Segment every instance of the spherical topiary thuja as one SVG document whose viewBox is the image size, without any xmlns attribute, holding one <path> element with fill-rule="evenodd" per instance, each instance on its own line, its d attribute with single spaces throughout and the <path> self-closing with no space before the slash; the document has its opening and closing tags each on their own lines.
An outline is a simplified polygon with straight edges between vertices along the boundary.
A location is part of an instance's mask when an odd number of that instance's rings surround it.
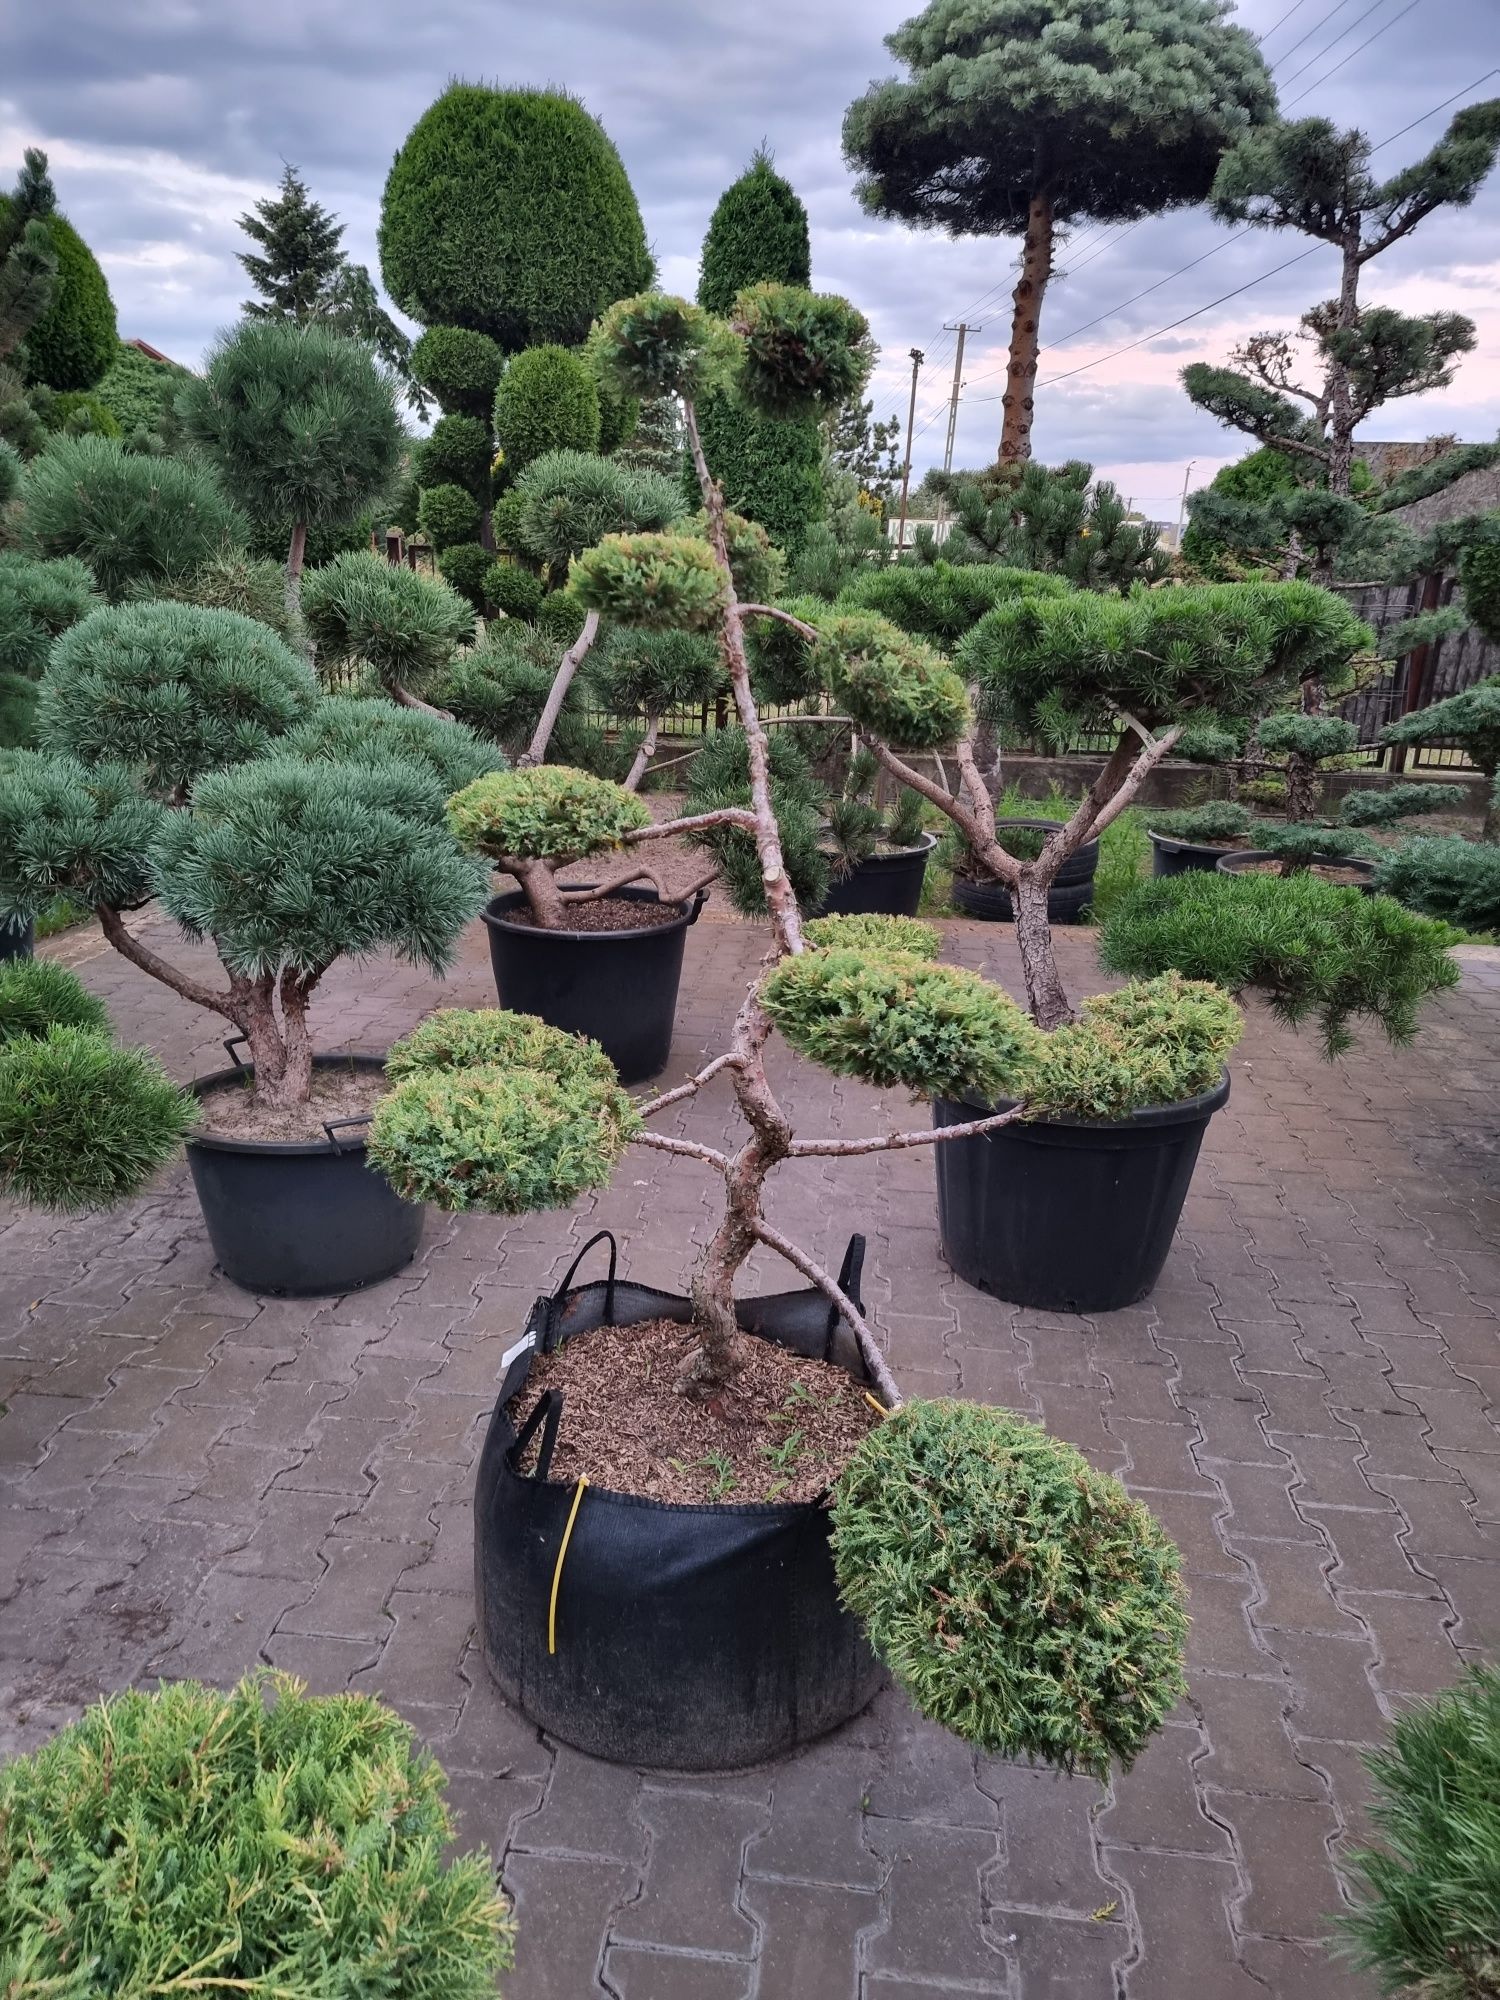
<svg viewBox="0 0 1500 2000">
<path fill-rule="evenodd" d="M 310 715 L 319 695 L 309 668 L 266 625 L 236 613 L 167 602 L 150 602 L 98 610 L 66 632 L 53 649 L 39 700 L 39 735 L 44 747 L 92 762 L 112 760 L 139 766 L 149 789 L 169 797 L 190 785 L 200 773 L 261 753 L 276 736 Z"/>
<path fill-rule="evenodd" d="M 445 483 L 421 489 L 418 518 L 421 531 L 439 552 L 455 545 L 476 542 L 481 522 L 481 508 L 473 495 L 457 484 Z"/>
<path fill-rule="evenodd" d="M 481 778 L 449 799 L 448 816 L 454 835 L 465 848 L 497 860 L 504 857 L 557 861 L 584 859 L 617 846 L 624 834 L 650 824 L 650 812 L 640 799 L 618 785 L 565 766 L 543 766 L 532 769 L 497 773 Z"/>
<path fill-rule="evenodd" d="M 594 452 L 600 443 L 601 405 L 594 374 L 579 356 L 556 344 L 525 349 L 510 361 L 497 387 L 494 402 L 494 432 L 509 474 L 513 476 L 547 453 L 560 450 Z"/>
<path fill-rule="evenodd" d="M 309 2000 L 335 1993 L 429 1993 L 444 2000 L 494 2000 L 497 1974 L 511 1964 L 513 1929 L 485 1854 L 443 1860 L 453 1830 L 442 1800 L 443 1774 L 395 1712 L 365 1694 L 312 1697 L 289 1675 L 255 1675 L 226 1693 L 189 1681 L 115 1695 L 0 1774 L 0 1957 L 31 1991 L 72 1995 L 196 1991 L 211 1968 L 209 1991 Z"/>
<path fill-rule="evenodd" d="M 154 1056 L 143 1050 L 118 1047 L 95 1027 L 58 1024 L 38 1036 L 19 1035 L 0 1043 L 0 1191 L 36 1206 L 66 1212 L 107 1206 L 136 1192 L 172 1154 L 197 1117 L 196 1101 L 169 1078 Z M 0 1923 L 0 1963 L 3 1959 L 3 1927 Z M 79 1011 L 70 999 L 64 1011 Z"/>
<path fill-rule="evenodd" d="M 833 1489 L 833 1549 L 840 1594 L 883 1661 L 921 1712 L 988 1752 L 1036 1759 L 1105 1778 L 1114 1759 L 1127 1768 L 1186 1688 L 1181 1662 L 1187 1629 L 1176 1548 L 1150 1513 L 1113 1478 L 1096 1472 L 1076 1448 L 1005 1411 L 960 1401 L 908 1402 L 866 1436 Z"/>
<path fill-rule="evenodd" d="M 544 585 L 536 574 L 512 560 L 498 561 L 490 559 L 482 580 L 482 589 L 486 610 L 503 615 L 507 618 L 528 623 L 534 620 L 545 593 Z"/>
<path fill-rule="evenodd" d="M 488 424 L 496 386 L 504 366 L 504 351 L 484 333 L 464 326 L 430 326 L 413 345 L 410 364 L 413 377 L 432 393 L 445 413 L 465 415 Z"/>
<path fill-rule="evenodd" d="M 488 333 L 510 353 L 546 341 L 576 346 L 609 303 L 641 290 L 650 280 L 652 266 L 639 209 L 619 155 L 595 119 L 576 101 L 558 92 L 454 83 L 420 118 L 398 152 L 385 186 L 379 233 L 382 274 L 395 303 L 423 324 L 465 327 Z"/>
<path fill-rule="evenodd" d="M 991 1100 L 1024 1094 L 1042 1038 L 1025 1012 L 1000 989 L 966 969 L 931 962 L 902 952 L 841 946 L 784 958 L 764 982 L 761 995 L 767 1011 L 791 1045 L 824 1067 L 884 1087 L 900 1086 L 925 1095 Z"/>
<path fill-rule="evenodd" d="M 488 504 L 491 488 L 492 440 L 488 425 L 478 418 L 457 413 L 440 417 L 429 435 L 414 449 L 415 467 L 420 489 L 428 489 L 447 484 L 459 486 L 481 506 Z"/>
<path fill-rule="evenodd" d="M 70 223 L 57 213 L 42 218 L 58 268 L 47 308 L 28 331 L 21 352 L 26 379 L 62 391 L 85 391 L 97 385 L 115 357 L 118 337 L 115 310 L 106 279 L 95 257 Z M 4 236 L 11 198 L 0 195 L 0 236 Z"/>
<path fill-rule="evenodd" d="M 437 558 L 439 572 L 446 583 L 477 612 L 485 609 L 485 582 L 493 561 L 492 555 L 478 541 L 461 541 L 444 547 Z"/>
</svg>

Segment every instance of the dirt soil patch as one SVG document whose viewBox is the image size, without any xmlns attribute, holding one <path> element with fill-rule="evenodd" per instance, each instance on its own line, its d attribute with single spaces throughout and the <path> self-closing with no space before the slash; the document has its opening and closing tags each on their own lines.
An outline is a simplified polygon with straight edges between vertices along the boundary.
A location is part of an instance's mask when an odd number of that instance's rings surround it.
<svg viewBox="0 0 1500 2000">
<path fill-rule="evenodd" d="M 567 905 L 564 930 L 605 933 L 660 927 L 677 920 L 682 914 L 681 904 L 644 902 L 620 897 L 606 897 L 593 901 Z M 538 929 L 529 909 L 523 907 L 505 913 L 505 922 Z"/>
<path fill-rule="evenodd" d="M 198 1129 L 215 1137 L 267 1142 L 328 1141 L 323 1122 L 367 1115 L 390 1087 L 383 1070 L 330 1066 L 314 1069 L 311 1102 L 281 1110 L 256 1105 L 249 1078 L 229 1080 L 201 1097 Z M 364 1135 L 359 1128 L 350 1128 L 342 1137 L 356 1142 Z"/>
<path fill-rule="evenodd" d="M 510 1405 L 511 1420 L 518 1428 L 544 1388 L 559 1388 L 566 1398 L 548 1478 L 569 1485 L 582 1477 L 615 1491 L 686 1504 L 813 1500 L 826 1489 L 882 1414 L 862 1386 L 840 1367 L 801 1357 L 766 1340 L 745 1338 L 746 1365 L 728 1387 L 705 1403 L 676 1394 L 675 1381 L 696 1343 L 689 1327 L 663 1319 L 623 1328 L 605 1327 L 575 1337 L 534 1364 L 525 1387 Z M 522 1470 L 534 1468 L 540 1432 L 523 1457 Z"/>
</svg>

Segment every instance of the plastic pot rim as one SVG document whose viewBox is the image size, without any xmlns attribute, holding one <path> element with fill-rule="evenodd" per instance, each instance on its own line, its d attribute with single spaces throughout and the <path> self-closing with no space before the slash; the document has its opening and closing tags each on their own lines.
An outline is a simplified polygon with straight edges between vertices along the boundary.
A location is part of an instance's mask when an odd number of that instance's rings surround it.
<svg viewBox="0 0 1500 2000">
<path fill-rule="evenodd" d="M 283 1141 L 241 1139 L 196 1128 L 185 1135 L 185 1146 L 202 1150 L 266 1157 L 313 1157 L 355 1153 L 365 1151 L 364 1135 L 354 1135 L 336 1142 L 327 1138 Z M 363 1070 L 384 1070 L 386 1056 L 359 1052 L 355 1054 L 318 1054 L 313 1057 L 313 1069 L 344 1068 Z M 254 1064 L 238 1064 L 192 1081 L 187 1087 L 191 1094 L 200 1098 L 216 1087 L 232 1081 L 247 1082 L 254 1077 Z"/>
<path fill-rule="evenodd" d="M 667 923 L 601 931 L 551 927 L 508 921 L 506 912 L 526 906 L 524 890 L 510 891 L 494 896 L 480 913 L 482 921 L 489 927 L 513 936 L 539 936 L 545 939 L 598 943 L 669 935 L 695 922 L 708 898 L 709 890 L 697 889 L 690 898 L 678 904 L 679 915 Z M 673 899 L 663 899 L 654 891 L 625 885 L 611 894 L 620 899 L 660 906 L 672 903 Z M 593 883 L 567 885 L 578 888 L 592 888 Z"/>
<path fill-rule="evenodd" d="M 1229 1069 L 1224 1067 L 1218 1082 L 1205 1092 L 1165 1105 L 1139 1107 L 1118 1120 L 1098 1120 L 1062 1115 L 1023 1120 L 979 1138 L 1025 1137 L 1045 1134 L 1049 1129 L 1101 1133 L 1158 1129 L 1192 1121 L 1217 1112 L 1228 1099 L 1231 1081 Z M 1017 1100 L 999 1099 L 990 1104 L 963 1097 L 942 1097 L 934 1102 L 954 1104 L 986 1117 L 1012 1108 Z"/>
</svg>

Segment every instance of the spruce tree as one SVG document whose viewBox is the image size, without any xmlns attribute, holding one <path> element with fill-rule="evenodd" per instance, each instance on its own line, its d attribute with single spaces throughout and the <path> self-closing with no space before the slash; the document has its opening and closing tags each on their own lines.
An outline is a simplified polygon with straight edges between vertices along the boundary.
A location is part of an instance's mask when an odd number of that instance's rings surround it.
<svg viewBox="0 0 1500 2000">
<path fill-rule="evenodd" d="M 254 318 L 289 319 L 302 323 L 325 317 L 330 298 L 345 260 L 340 246 L 345 226 L 311 196 L 296 167 L 286 163 L 277 195 L 263 200 L 239 219 L 241 228 L 260 249 L 238 256 L 260 297 L 245 304 L 244 313 Z"/>
<path fill-rule="evenodd" d="M 817 424 L 804 417 L 782 419 L 765 416 L 727 395 L 705 396 L 698 412 L 704 450 L 711 473 L 721 484 L 728 506 L 761 524 L 782 545 L 794 549 L 808 524 L 822 515 L 824 504 L 821 475 L 822 439 Z M 807 213 L 788 181 L 776 173 L 768 154 L 757 150 L 747 171 L 720 197 L 705 237 L 697 296 L 701 307 L 727 317 L 739 292 L 764 280 L 806 287 L 811 273 Z M 683 474 L 689 499 L 697 500 L 697 477 L 689 464 Z"/>
<path fill-rule="evenodd" d="M 1226 25 L 1221 0 L 935 0 L 885 40 L 911 76 L 875 84 L 848 109 L 844 125 L 845 158 L 860 176 L 855 192 L 868 212 L 964 235 L 1022 235 L 999 454 L 1002 463 L 1029 457 L 1042 302 L 1053 267 L 1055 231 L 1068 224 L 1128 222 L 1205 199 L 1226 146 L 1274 112 L 1274 90 L 1256 43 L 1244 30 Z"/>
</svg>

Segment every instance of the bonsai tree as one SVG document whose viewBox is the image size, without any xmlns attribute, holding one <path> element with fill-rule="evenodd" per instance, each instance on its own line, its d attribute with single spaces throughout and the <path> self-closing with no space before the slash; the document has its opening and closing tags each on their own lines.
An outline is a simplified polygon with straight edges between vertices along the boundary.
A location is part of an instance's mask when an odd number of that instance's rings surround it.
<svg viewBox="0 0 1500 2000">
<path fill-rule="evenodd" d="M 591 689 L 609 713 L 641 731 L 623 784 L 628 791 L 638 790 L 655 754 L 663 717 L 672 709 L 709 703 L 726 691 L 719 651 L 705 634 L 676 630 L 654 631 L 620 626 L 612 629 L 594 656 L 590 675 Z"/>
<path fill-rule="evenodd" d="M 1125 591 L 1135 582 L 1156 583 L 1166 576 L 1170 565 L 1153 525 L 1131 522 L 1117 490 L 1110 481 L 1094 481 L 1092 466 L 1080 460 L 1052 469 L 1028 462 L 983 481 L 941 474 L 955 515 L 942 551 L 945 560 L 958 563 L 998 563 L 1020 571 L 1055 575 L 1080 588 Z M 916 545 L 918 561 L 935 557 L 938 546 L 924 529 Z"/>
<path fill-rule="evenodd" d="M 1463 751 L 1488 782 L 1490 790 L 1482 832 L 1484 841 L 1500 841 L 1500 791 L 1495 790 L 1500 769 L 1500 676 L 1490 676 L 1458 694 L 1411 713 L 1386 726 L 1381 741 L 1391 744 L 1451 743 Z"/>
<path fill-rule="evenodd" d="M 218 343 L 201 378 L 193 377 L 179 394 L 178 408 L 187 436 L 209 455 L 227 486 L 261 522 L 287 524 L 286 588 L 289 613 L 296 610 L 309 530 L 336 527 L 352 520 L 394 478 L 403 441 L 393 384 L 365 347 L 316 324 L 250 319 Z"/>
<path fill-rule="evenodd" d="M 337 957 L 387 948 L 438 971 L 448 963 L 456 937 L 483 900 L 482 874 L 458 852 L 442 821 L 445 794 L 498 760 L 461 727 L 381 701 L 324 702 L 306 666 L 264 625 L 232 613 L 164 603 L 98 610 L 61 637 L 41 681 L 37 750 L 14 752 L 0 768 L 0 902 L 30 916 L 61 894 L 93 910 L 109 943 L 140 970 L 230 1023 L 248 1042 L 257 1104 L 283 1111 L 307 1102 L 313 1081 L 308 1005 L 320 979 Z M 190 939 L 210 939 L 224 971 L 213 984 L 164 958 L 126 923 L 123 914 L 154 896 Z"/>
<path fill-rule="evenodd" d="M 511 1965 L 514 1930 L 486 1854 L 442 1858 L 454 1829 L 443 1802 L 444 1775 L 393 1710 L 364 1694 L 312 1697 L 291 1675 L 259 1673 L 226 1692 L 188 1681 L 113 1695 L 0 1774 L 0 1959 L 20 1982 L 47 1992 L 195 1990 L 208 1966 L 219 1989 L 302 1997 L 337 1989 L 441 1994 L 444 2000 L 495 2000 L 497 1974 Z"/>
<path fill-rule="evenodd" d="M 1209 0 L 1054 0 L 934 0 L 885 40 L 910 76 L 873 85 L 845 114 L 843 147 L 867 211 L 959 234 L 1019 235 L 1024 241 L 1012 321 L 999 458 L 1002 465 L 1029 458 L 1042 303 L 1053 268 L 1056 231 L 1070 224 L 1130 222 L 1205 199 L 1225 148 L 1274 111 L 1274 88 L 1255 41 Z"/>
<path fill-rule="evenodd" d="M 1256 821 L 1252 812 L 1240 802 L 1227 800 L 1208 800 L 1195 807 L 1154 812 L 1150 819 L 1151 830 L 1169 838 L 1197 845 L 1222 846 L 1227 849 L 1243 845 Z"/>
<path fill-rule="evenodd" d="M 400 706 L 441 714 L 414 690 L 429 686 L 449 664 L 456 647 L 473 636 L 474 618 L 465 601 L 448 585 L 364 551 L 345 553 L 310 573 L 303 595 L 302 614 L 324 670 L 368 670 L 384 694 Z"/>
<path fill-rule="evenodd" d="M 1343 1950 L 1361 1970 L 1373 1971 L 1388 1990 L 1420 1991 L 1436 2000 L 1485 2000 L 1500 1976 L 1495 1942 L 1500 1936 L 1500 1674 L 1481 1664 L 1467 1666 L 1459 1683 L 1432 1698 L 1402 1707 L 1385 1746 L 1364 1758 L 1374 1788 L 1370 1813 L 1380 1844 L 1351 1856 L 1356 1885 L 1353 1909 L 1338 1918 Z"/>
</svg>

